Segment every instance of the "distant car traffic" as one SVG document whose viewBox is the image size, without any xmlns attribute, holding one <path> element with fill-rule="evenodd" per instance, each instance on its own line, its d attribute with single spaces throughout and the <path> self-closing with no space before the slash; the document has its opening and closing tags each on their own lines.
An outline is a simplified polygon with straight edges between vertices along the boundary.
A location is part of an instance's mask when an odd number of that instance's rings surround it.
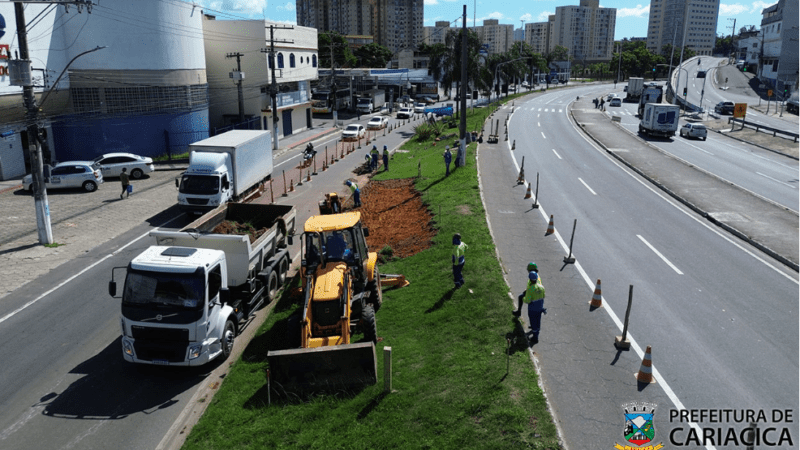
<svg viewBox="0 0 800 450">
<path fill-rule="evenodd" d="M 68 161 L 59 163 L 50 169 L 50 176 L 46 177 L 45 184 L 46 189 L 71 188 L 82 188 L 88 192 L 96 191 L 99 185 L 103 183 L 103 175 L 101 171 L 92 167 L 93 162 L 89 161 Z M 32 191 L 32 175 L 27 175 L 22 180 L 23 188 L 28 191 Z"/>
<path fill-rule="evenodd" d="M 621 107 L 622 105 L 621 99 L 617 97 L 615 97 L 611 99 L 609 103 L 609 106 L 616 107 Z"/>
<path fill-rule="evenodd" d="M 381 129 L 387 127 L 389 121 L 387 117 L 377 116 L 371 118 L 367 124 L 367 129 Z"/>
<path fill-rule="evenodd" d="M 715 112 L 721 114 L 733 114 L 735 106 L 733 102 L 719 102 L 714 108 Z"/>
<path fill-rule="evenodd" d="M 706 71 L 698 71 L 697 74 L 697 78 L 705 78 L 706 76 Z"/>
<path fill-rule="evenodd" d="M 613 93 L 609 93 L 606 99 L 606 101 L 611 101 L 612 99 L 617 97 L 617 94 Z"/>
<path fill-rule="evenodd" d="M 707 129 L 704 125 L 700 124 L 690 123 L 686 123 L 680 130 L 680 137 L 695 138 L 701 139 L 705 141 L 707 137 Z"/>
<path fill-rule="evenodd" d="M 342 140 L 356 140 L 364 136 L 366 131 L 364 126 L 359 124 L 349 124 L 346 128 L 342 133 Z"/>
<path fill-rule="evenodd" d="M 426 106 L 425 103 L 423 103 L 419 102 L 414 105 L 414 112 L 417 113 L 423 113 Z"/>
<path fill-rule="evenodd" d="M 399 109 L 396 116 L 399 119 L 408 119 L 412 117 L 413 111 L 411 108 L 405 107 L 400 109 Z"/>
<path fill-rule="evenodd" d="M 119 177 L 123 168 L 127 168 L 127 172 L 133 180 L 142 178 L 144 174 L 154 172 L 153 160 L 148 157 L 144 157 L 129 153 L 109 153 L 95 158 L 92 162 L 93 167 L 100 170 L 104 177 Z"/>
<path fill-rule="evenodd" d="M 417 99 L 422 102 L 430 105 L 436 103 L 437 100 L 431 97 L 425 96 L 423 96 Z"/>
</svg>

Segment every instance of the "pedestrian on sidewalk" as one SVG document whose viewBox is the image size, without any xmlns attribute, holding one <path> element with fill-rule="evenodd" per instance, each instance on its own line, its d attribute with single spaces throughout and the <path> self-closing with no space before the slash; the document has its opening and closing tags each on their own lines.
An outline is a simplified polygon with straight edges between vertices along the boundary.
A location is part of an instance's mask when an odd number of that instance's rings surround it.
<svg viewBox="0 0 800 450">
<path fill-rule="evenodd" d="M 530 271 L 528 286 L 526 290 L 520 297 L 524 302 L 528 304 L 528 311 L 529 325 L 531 329 L 531 339 L 534 344 L 538 341 L 541 324 L 541 315 L 546 313 L 544 306 L 545 290 L 537 272 Z"/>
<path fill-rule="evenodd" d="M 524 293 L 518 296 L 518 301 L 517 308 L 512 314 L 517 317 L 521 316 L 523 303 Z M 536 272 L 538 276 L 538 265 L 534 262 L 529 262 L 527 266 L 527 270 L 530 274 L 530 272 Z M 539 276 L 538 281 L 540 284 L 542 281 L 541 276 Z M 527 285 L 530 286 L 530 280 Z"/>
<path fill-rule="evenodd" d="M 452 154 L 449 146 L 446 146 L 443 154 L 444 160 L 446 167 L 446 176 L 449 176 L 449 173 L 450 169 L 449 169 L 452 159 Z"/>
<path fill-rule="evenodd" d="M 454 247 L 452 256 L 453 270 L 453 275 L 456 290 L 464 284 L 464 280 L 462 272 L 465 262 L 465 250 L 469 247 L 465 243 L 461 241 L 461 235 L 457 233 L 453 236 L 452 243 Z"/>
<path fill-rule="evenodd" d="M 599 103 L 597 98 L 594 98 L 593 101 L 594 104 L 596 109 L 598 108 L 598 103 Z"/>
<path fill-rule="evenodd" d="M 604 102 L 605 104 L 605 99 L 601 99 L 600 102 L 600 109 L 601 111 L 605 111 Z"/>
<path fill-rule="evenodd" d="M 383 153 L 382 157 L 383 159 L 384 171 L 388 171 L 389 169 L 389 158 L 390 154 L 386 145 L 384 145 L 383 148 Z"/>
<path fill-rule="evenodd" d="M 377 171 L 379 153 L 376 145 L 373 145 L 371 152 L 371 171 L 373 172 Z"/>
<path fill-rule="evenodd" d="M 126 199 L 130 194 L 130 182 L 128 174 L 126 173 L 127 169 L 123 168 L 120 174 L 120 180 L 122 187 L 122 191 L 120 195 L 120 199 L 123 199 L 123 195 L 126 195 Z"/>
<path fill-rule="evenodd" d="M 354 206 L 355 207 L 359 207 L 361 206 L 360 195 L 360 190 L 357 184 L 348 180 L 345 183 L 351 190 L 353 194 Z"/>
</svg>

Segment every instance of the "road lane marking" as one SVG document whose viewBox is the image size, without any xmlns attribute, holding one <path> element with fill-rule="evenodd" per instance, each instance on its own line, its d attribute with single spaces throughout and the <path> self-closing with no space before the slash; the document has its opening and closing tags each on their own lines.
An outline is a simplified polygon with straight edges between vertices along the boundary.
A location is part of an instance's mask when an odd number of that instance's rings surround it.
<svg viewBox="0 0 800 450">
<path fill-rule="evenodd" d="M 558 158 L 558 159 L 562 159 L 560 155 L 557 153 L 555 149 L 551 150 L 553 151 Z"/>
<path fill-rule="evenodd" d="M 784 185 L 790 188 L 795 189 L 796 187 L 789 184 L 776 179 L 766 175 L 759 172 L 755 172 L 756 174 L 776 182 Z"/>
<path fill-rule="evenodd" d="M 688 142 L 684 142 L 685 144 L 690 146 L 696 149 L 708 154 L 712 156 L 714 156 L 714 154 L 703 149 L 692 144 Z"/>
<path fill-rule="evenodd" d="M 539 121 L 538 123 L 537 121 L 537 126 L 541 126 Z"/>
<path fill-rule="evenodd" d="M 640 235 L 636 236 L 655 253 L 676 272 L 680 275 L 683 275 L 683 273 L 665 257 L 654 247 Z"/>
<path fill-rule="evenodd" d="M 542 131 L 541 133 L 544 139 L 546 139 L 546 137 Z"/>
<path fill-rule="evenodd" d="M 586 182 L 579 177 L 578 179 L 593 195 L 597 195 L 596 192 L 591 189 Z"/>
<path fill-rule="evenodd" d="M 57 290 L 111 257 L 116 255 L 123 250 L 134 243 L 147 236 L 151 230 L 148 230 L 147 232 L 131 241 L 110 254 L 102 258 L 56 286 L 30 301 L 8 314 L 0 318 L 0 323 L 2 323 L 36 303 L 40 300 Z M 163 227 L 182 216 L 180 215 L 155 228 Z"/>
</svg>

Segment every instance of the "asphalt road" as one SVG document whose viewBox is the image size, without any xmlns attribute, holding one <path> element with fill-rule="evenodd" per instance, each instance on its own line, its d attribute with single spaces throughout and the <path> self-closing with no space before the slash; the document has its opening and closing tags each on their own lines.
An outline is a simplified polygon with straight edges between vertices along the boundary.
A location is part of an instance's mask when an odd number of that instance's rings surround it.
<svg viewBox="0 0 800 450">
<path fill-rule="evenodd" d="M 672 139 L 661 139 L 642 137 L 652 145 L 703 170 L 792 210 L 796 212 L 799 199 L 798 191 L 798 161 L 749 144 L 733 140 L 709 130 L 706 141 L 681 137 L 678 132 Z M 621 107 L 606 107 L 606 113 L 610 116 L 619 116 L 621 125 L 631 133 L 638 134 L 639 119 L 637 115 L 637 103 L 623 103 Z M 620 91 L 612 91 L 620 95 L 625 95 Z M 681 120 L 680 127 L 687 122 Z"/>
<path fill-rule="evenodd" d="M 630 331 L 640 341 L 659 349 L 658 370 L 669 385 L 660 387 L 688 408 L 797 408 L 798 388 L 798 342 L 797 274 L 725 234 L 645 182 L 578 134 L 565 112 L 576 95 L 598 96 L 602 87 L 580 87 L 570 91 L 549 93 L 518 105 L 509 123 L 509 141 L 516 141 L 516 151 L 503 152 L 503 157 L 514 157 L 518 166 L 525 155 L 525 171 L 528 181 L 539 175 L 540 204 L 554 219 L 566 240 L 577 218 L 573 253 L 591 279 L 603 279 L 603 296 L 614 311 L 626 311 L 629 285 L 634 285 L 634 312 Z M 501 254 L 503 260 L 514 256 Z M 551 266 L 548 271 L 563 269 Z"/>
<path fill-rule="evenodd" d="M 0 448 L 7 449 L 109 449 L 174 448 L 185 435 L 169 436 L 168 432 L 187 419 L 199 392 L 211 389 L 224 373 L 225 363 L 213 362 L 203 368 L 168 368 L 133 365 L 124 362 L 120 353 L 119 300 L 110 298 L 106 289 L 113 267 L 123 267 L 150 244 L 147 232 L 156 227 L 179 228 L 190 221 L 173 206 L 164 209 L 160 204 L 165 198 L 172 205 L 177 194 L 171 181 L 175 172 L 153 176 L 153 186 L 128 200 L 111 204 L 134 208 L 133 198 L 138 201 L 135 212 L 140 224 L 12 292 L 0 305 L 0 359 L 8 362 L 0 378 Z M 336 191 L 349 196 L 349 189 L 343 184 L 368 151 L 365 146 L 300 186 L 289 196 L 276 198 L 276 203 L 296 205 L 299 231 L 308 216 L 318 213 L 317 204 L 324 192 Z M 275 173 L 293 168 L 301 158 L 302 147 L 276 158 Z M 96 210 L 98 214 L 109 205 L 101 201 L 97 210 L 86 204 L 88 196 L 75 193 L 78 197 L 62 196 L 65 201 L 83 202 L 84 216 L 76 215 L 75 221 L 81 223 Z M 407 137 L 412 123 L 378 140 L 392 149 Z M 337 134 L 314 140 L 317 149 L 334 148 Z M 30 203 L 30 197 L 11 197 L 5 200 Z M 297 239 L 290 254 L 300 252 Z M 363 124 L 370 118 L 362 115 Z M 237 350 L 244 347 L 237 341 Z"/>
</svg>

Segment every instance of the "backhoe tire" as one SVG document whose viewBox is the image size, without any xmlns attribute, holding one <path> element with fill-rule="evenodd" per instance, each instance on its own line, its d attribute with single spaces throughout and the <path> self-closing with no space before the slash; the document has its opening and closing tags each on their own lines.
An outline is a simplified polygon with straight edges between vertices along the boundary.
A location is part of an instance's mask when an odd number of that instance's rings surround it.
<svg viewBox="0 0 800 450">
<path fill-rule="evenodd" d="M 233 321 L 229 319 L 226 321 L 221 340 L 222 358 L 224 360 L 228 358 L 232 352 L 234 345 L 236 334 L 236 328 Z"/>
<path fill-rule="evenodd" d="M 364 339 L 367 341 L 372 341 L 373 343 L 377 343 L 377 328 L 376 324 L 375 311 L 371 304 L 364 305 L 362 312 L 362 326 L 364 334 Z"/>
<path fill-rule="evenodd" d="M 377 265 L 374 268 L 374 272 L 373 281 L 370 281 L 367 285 L 367 289 L 369 293 L 369 298 L 367 302 L 373 306 L 375 312 L 379 311 L 382 305 L 382 291 L 380 283 L 380 276 Z"/>
<path fill-rule="evenodd" d="M 268 298 L 267 298 L 265 303 L 270 303 L 276 298 L 279 287 L 279 279 L 278 275 L 274 269 L 270 273 L 267 279 L 267 286 L 266 284 L 267 294 Z"/>
</svg>

